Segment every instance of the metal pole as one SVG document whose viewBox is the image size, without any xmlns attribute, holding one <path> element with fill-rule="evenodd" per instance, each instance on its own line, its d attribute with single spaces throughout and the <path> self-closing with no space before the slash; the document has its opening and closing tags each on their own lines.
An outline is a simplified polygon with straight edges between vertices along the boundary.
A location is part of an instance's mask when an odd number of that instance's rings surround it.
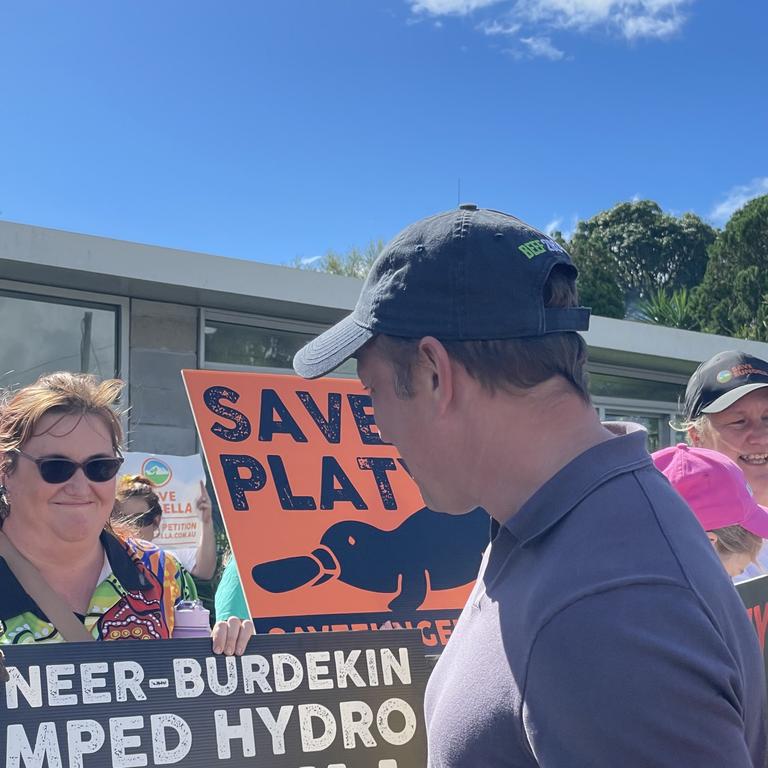
<svg viewBox="0 0 768 768">
<path fill-rule="evenodd" d="M 85 373 L 89 372 L 90 366 L 90 353 L 92 341 L 92 325 L 93 311 L 85 311 L 82 321 L 80 351 L 80 368 L 81 372 Z"/>
</svg>

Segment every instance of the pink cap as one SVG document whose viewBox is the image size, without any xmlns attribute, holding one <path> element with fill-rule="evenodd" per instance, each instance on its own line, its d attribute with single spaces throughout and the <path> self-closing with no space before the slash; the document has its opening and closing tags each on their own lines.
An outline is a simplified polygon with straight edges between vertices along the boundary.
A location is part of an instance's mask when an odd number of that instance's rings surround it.
<svg viewBox="0 0 768 768">
<path fill-rule="evenodd" d="M 734 462 L 722 454 L 708 449 L 690 447 L 683 443 L 652 453 L 655 465 L 667 478 L 673 487 L 688 504 L 703 527 L 707 531 L 738 524 L 748 531 L 762 538 L 768 538 L 768 510 L 757 503 L 742 471 Z"/>
</svg>

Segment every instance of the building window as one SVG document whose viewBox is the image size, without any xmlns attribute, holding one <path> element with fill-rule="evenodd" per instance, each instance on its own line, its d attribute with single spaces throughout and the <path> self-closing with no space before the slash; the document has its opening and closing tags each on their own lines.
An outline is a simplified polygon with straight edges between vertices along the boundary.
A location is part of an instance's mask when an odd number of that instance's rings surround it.
<svg viewBox="0 0 768 768">
<path fill-rule="evenodd" d="M 0 386 L 16 388 L 33 382 L 41 375 L 61 370 L 92 373 L 102 378 L 110 378 L 118 375 L 118 307 L 80 302 L 0 290 Z"/>
<path fill-rule="evenodd" d="M 629 421 L 641 425 L 647 431 L 647 448 L 651 452 L 684 440 L 684 433 L 678 432 L 672 426 L 677 420 L 677 414 L 685 392 L 685 382 L 672 380 L 662 381 L 655 379 L 653 371 L 645 371 L 631 375 L 592 371 L 589 376 L 590 390 L 602 421 Z"/>
<path fill-rule="evenodd" d="M 322 331 L 323 327 L 311 328 L 305 325 L 305 330 L 289 329 L 281 326 L 290 324 L 276 321 L 274 327 L 266 319 L 260 323 L 255 317 L 253 323 L 247 322 L 238 323 L 206 316 L 203 329 L 203 343 L 205 367 L 210 369 L 249 370 L 281 372 L 292 372 L 292 358 L 297 351 Z M 338 375 L 356 375 L 355 360 L 349 360 L 334 372 Z"/>
<path fill-rule="evenodd" d="M 684 399 L 685 391 L 685 384 L 659 381 L 643 378 L 600 373 L 589 373 L 589 388 L 593 397 L 629 398 L 635 400 L 643 400 L 676 404 Z"/>
<path fill-rule="evenodd" d="M 653 452 L 665 446 L 668 442 L 665 433 L 665 427 L 669 417 L 665 414 L 630 413 L 605 410 L 604 420 L 609 422 L 622 421 L 632 422 L 640 425 L 645 428 L 647 435 L 647 448 L 649 452 Z"/>
<path fill-rule="evenodd" d="M 205 359 L 207 364 L 220 363 L 234 366 L 287 369 L 291 368 L 293 355 L 313 337 L 311 334 L 208 320 L 205 325 Z"/>
</svg>

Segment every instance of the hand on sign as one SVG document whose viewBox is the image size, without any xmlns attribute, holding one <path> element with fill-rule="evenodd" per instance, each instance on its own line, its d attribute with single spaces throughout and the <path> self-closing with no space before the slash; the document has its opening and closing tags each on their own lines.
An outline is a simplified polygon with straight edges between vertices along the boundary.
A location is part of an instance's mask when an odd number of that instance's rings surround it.
<svg viewBox="0 0 768 768">
<path fill-rule="evenodd" d="M 200 512 L 203 523 L 209 523 L 212 519 L 212 505 L 210 497 L 207 492 L 204 482 L 201 479 L 200 484 L 200 496 L 195 500 L 196 507 Z"/>
<path fill-rule="evenodd" d="M 226 621 L 220 621 L 215 624 L 212 631 L 213 652 L 218 654 L 222 653 L 227 656 L 244 654 L 249 638 L 255 634 L 253 623 L 250 619 L 245 621 L 233 616 Z"/>
</svg>

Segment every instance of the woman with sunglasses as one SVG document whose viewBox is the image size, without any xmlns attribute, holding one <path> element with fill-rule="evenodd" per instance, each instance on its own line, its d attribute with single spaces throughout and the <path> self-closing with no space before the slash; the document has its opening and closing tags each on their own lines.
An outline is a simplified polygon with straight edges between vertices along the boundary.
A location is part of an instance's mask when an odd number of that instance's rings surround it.
<svg viewBox="0 0 768 768">
<path fill-rule="evenodd" d="M 36 569 L 38 577 L 69 608 L 95 640 L 172 638 L 176 603 L 196 596 L 193 580 L 175 560 L 153 545 L 131 538 L 130 531 L 109 522 L 115 503 L 116 477 L 123 460 L 120 454 L 122 431 L 119 415 L 113 407 L 123 386 L 119 380 L 98 381 L 92 376 L 62 372 L 46 376 L 10 396 L 0 409 L 0 534 L 18 557 Z M 62 641 L 61 634 L 19 582 L 9 564 L 0 557 L 0 644 Z M 213 651 L 241 654 L 253 629 L 251 622 L 234 620 L 218 623 L 213 631 Z"/>
</svg>

